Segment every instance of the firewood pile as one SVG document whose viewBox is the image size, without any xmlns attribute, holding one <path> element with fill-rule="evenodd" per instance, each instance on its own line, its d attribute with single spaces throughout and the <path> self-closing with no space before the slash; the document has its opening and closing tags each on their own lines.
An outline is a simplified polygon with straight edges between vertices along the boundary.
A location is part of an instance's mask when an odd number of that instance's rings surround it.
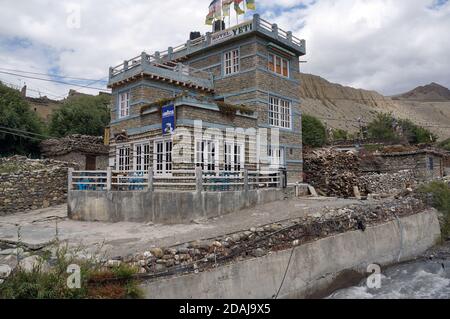
<svg viewBox="0 0 450 319">
<path fill-rule="evenodd" d="M 304 163 L 305 181 L 315 187 L 319 194 L 334 197 L 343 197 L 345 198 L 354 197 L 354 186 L 359 186 L 360 165 L 358 156 L 350 152 L 341 152 L 331 149 L 317 149 L 307 152 L 304 156 Z"/>
</svg>

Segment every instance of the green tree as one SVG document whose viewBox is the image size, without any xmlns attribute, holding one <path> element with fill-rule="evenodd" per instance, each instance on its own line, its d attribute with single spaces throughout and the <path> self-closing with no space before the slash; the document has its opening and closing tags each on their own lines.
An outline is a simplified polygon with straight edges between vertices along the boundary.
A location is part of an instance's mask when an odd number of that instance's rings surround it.
<svg viewBox="0 0 450 319">
<path fill-rule="evenodd" d="M 49 127 L 50 133 L 55 136 L 61 137 L 73 134 L 80 134 L 98 136 L 102 135 L 104 128 L 110 123 L 110 115 L 108 107 L 111 98 L 107 95 L 100 95 L 98 96 L 83 96 L 73 97 L 64 102 L 63 106 L 52 115 Z"/>
<path fill-rule="evenodd" d="M 376 117 L 368 126 L 369 137 L 378 139 L 399 141 L 403 138 L 410 144 L 431 143 L 437 141 L 437 136 L 430 131 L 422 127 L 415 124 L 411 121 L 407 119 L 396 120 L 391 114 L 382 113 L 378 113 Z M 399 135 L 403 132 L 403 136 Z"/>
<path fill-rule="evenodd" d="M 422 127 L 415 124 L 409 120 L 400 120 L 399 123 L 402 129 L 404 134 L 408 140 L 409 144 L 414 144 L 431 143 L 437 141 L 437 136 L 428 130 Z"/>
<path fill-rule="evenodd" d="M 344 140 L 344 141 L 348 139 L 349 135 L 349 134 L 346 130 L 340 129 L 334 129 L 333 132 L 333 136 L 334 140 Z"/>
<path fill-rule="evenodd" d="M 319 147 L 323 146 L 326 142 L 326 127 L 322 124 L 320 120 L 310 115 L 303 114 L 302 119 L 302 126 L 303 144 L 312 147 Z"/>
<path fill-rule="evenodd" d="M 43 123 L 31 109 L 28 103 L 21 95 L 19 91 L 10 88 L 4 85 L 0 81 L 0 126 L 31 133 L 40 134 L 45 134 L 45 127 Z M 39 154 L 39 140 L 19 136 L 6 133 L 4 128 L 0 128 L 0 156 L 6 156 L 16 154 L 32 156 L 35 156 Z M 15 132 L 18 134 L 24 134 L 17 131 Z"/>
<path fill-rule="evenodd" d="M 398 140 L 398 136 L 395 131 L 393 126 L 394 120 L 391 114 L 381 113 L 377 113 L 375 119 L 370 123 L 369 123 L 367 128 L 369 137 L 372 138 L 386 140 Z"/>
</svg>

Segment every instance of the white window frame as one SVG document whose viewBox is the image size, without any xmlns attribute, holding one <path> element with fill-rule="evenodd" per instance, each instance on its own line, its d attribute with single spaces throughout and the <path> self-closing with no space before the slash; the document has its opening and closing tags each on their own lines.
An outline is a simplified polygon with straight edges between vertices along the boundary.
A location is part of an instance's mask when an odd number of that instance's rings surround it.
<svg viewBox="0 0 450 319">
<path fill-rule="evenodd" d="M 197 139 L 195 142 L 195 167 L 202 167 L 203 170 L 210 172 L 219 171 L 219 144 L 216 140 L 208 139 L 202 139 L 204 140 Z"/>
<path fill-rule="evenodd" d="M 154 157 L 154 172 L 155 176 L 172 176 L 173 170 L 173 143 L 172 139 L 160 139 L 154 141 L 154 147 L 153 151 Z M 170 148 L 170 151 L 167 150 Z"/>
<path fill-rule="evenodd" d="M 122 145 L 117 147 L 116 156 L 117 160 L 116 161 L 116 169 L 121 172 L 129 172 L 131 169 L 131 146 L 127 144 L 128 145 Z"/>
<path fill-rule="evenodd" d="M 131 94 L 130 91 L 126 91 L 126 92 L 119 93 L 118 98 L 118 105 L 119 113 L 118 111 L 119 118 L 125 118 L 129 116 L 130 114 L 130 98 Z"/>
<path fill-rule="evenodd" d="M 152 165 L 151 159 L 152 159 L 151 155 L 150 144 L 149 142 L 142 142 L 134 144 L 134 162 L 133 160 L 134 171 L 148 173 L 150 168 Z"/>
<path fill-rule="evenodd" d="M 285 152 L 285 148 L 280 146 L 276 147 L 271 145 L 268 145 L 268 157 L 271 168 L 281 168 L 285 167 L 286 162 L 285 161 L 285 156 L 286 156 Z"/>
<path fill-rule="evenodd" d="M 243 170 L 245 166 L 245 145 L 242 143 L 237 143 L 233 141 L 224 141 L 224 171 L 229 172 L 239 172 Z"/>
<path fill-rule="evenodd" d="M 268 116 L 269 120 L 269 125 L 275 127 L 286 129 L 292 129 L 292 114 L 291 116 L 292 108 L 292 103 L 288 100 L 273 96 L 269 96 L 269 112 Z"/>
<path fill-rule="evenodd" d="M 268 70 L 271 72 L 283 77 L 289 78 L 290 76 L 290 60 L 289 60 L 278 55 L 273 53 L 269 53 L 268 56 Z M 284 64 L 286 64 L 287 69 L 287 75 L 284 75 L 283 71 L 284 69 Z M 280 72 L 277 71 L 277 63 L 280 62 Z M 272 58 L 273 60 L 273 67 L 271 67 L 270 62 Z"/>
<path fill-rule="evenodd" d="M 224 75 L 227 76 L 235 74 L 240 72 L 240 53 L 239 49 L 233 49 L 235 50 L 231 50 L 224 53 Z"/>
</svg>

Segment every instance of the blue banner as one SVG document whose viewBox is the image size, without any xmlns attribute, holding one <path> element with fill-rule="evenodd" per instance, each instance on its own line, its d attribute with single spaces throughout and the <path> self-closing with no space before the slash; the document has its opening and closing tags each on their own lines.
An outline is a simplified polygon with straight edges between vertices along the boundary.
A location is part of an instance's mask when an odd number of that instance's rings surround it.
<svg viewBox="0 0 450 319">
<path fill-rule="evenodd" d="M 175 130 L 175 107 L 172 103 L 171 105 L 163 106 L 162 109 L 162 127 L 163 135 L 170 134 Z"/>
</svg>

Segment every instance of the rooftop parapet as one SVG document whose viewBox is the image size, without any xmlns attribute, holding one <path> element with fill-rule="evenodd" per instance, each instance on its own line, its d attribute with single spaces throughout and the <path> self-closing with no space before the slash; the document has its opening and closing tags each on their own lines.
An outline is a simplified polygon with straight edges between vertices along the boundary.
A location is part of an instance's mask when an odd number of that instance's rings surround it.
<svg viewBox="0 0 450 319">
<path fill-rule="evenodd" d="M 115 86 L 126 84 L 128 82 L 140 78 L 147 78 L 175 84 L 176 85 L 207 91 L 212 91 L 214 87 L 214 81 L 212 73 L 196 69 L 186 65 L 169 61 L 163 62 L 159 54 L 151 55 L 144 52 L 139 56 L 125 61 L 121 64 L 115 67 L 111 67 L 109 71 L 109 80 L 108 87 L 111 88 Z"/>
<path fill-rule="evenodd" d="M 219 32 L 209 33 L 194 40 L 189 40 L 185 43 L 176 47 L 169 47 L 168 50 L 156 53 L 165 61 L 181 61 L 192 54 L 232 39 L 252 33 L 257 33 L 262 34 L 277 43 L 285 46 L 296 53 L 301 56 L 306 54 L 306 45 L 305 41 L 294 36 L 291 31 L 285 31 L 277 26 L 277 24 L 273 24 L 261 18 L 259 14 L 255 14 L 252 19 Z"/>
</svg>

